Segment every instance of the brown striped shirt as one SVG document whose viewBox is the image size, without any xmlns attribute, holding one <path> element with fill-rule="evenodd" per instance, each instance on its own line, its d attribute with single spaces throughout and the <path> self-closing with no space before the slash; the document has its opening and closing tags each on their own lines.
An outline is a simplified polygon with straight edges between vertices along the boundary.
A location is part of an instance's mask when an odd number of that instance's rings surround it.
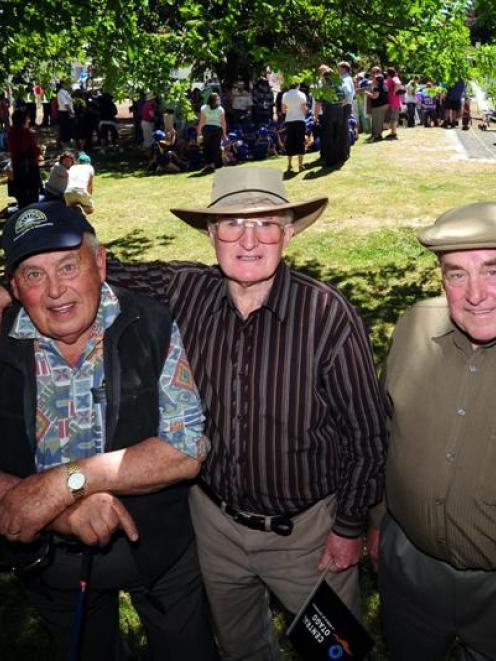
<svg viewBox="0 0 496 661">
<path fill-rule="evenodd" d="M 179 327 L 206 413 L 206 435 L 211 439 L 212 449 L 203 467 L 202 478 L 215 493 L 233 507 L 246 511 L 269 514 L 295 514 L 328 495 L 337 492 L 338 511 L 334 532 L 346 536 L 356 536 L 362 531 L 369 507 L 380 499 L 382 493 L 385 438 L 385 423 L 367 335 L 357 314 L 346 299 L 333 287 L 320 283 L 281 264 L 268 297 L 263 305 L 243 321 L 229 297 L 226 280 L 218 268 L 194 263 L 157 263 L 150 264 L 109 264 L 109 280 L 169 302 Z"/>
</svg>

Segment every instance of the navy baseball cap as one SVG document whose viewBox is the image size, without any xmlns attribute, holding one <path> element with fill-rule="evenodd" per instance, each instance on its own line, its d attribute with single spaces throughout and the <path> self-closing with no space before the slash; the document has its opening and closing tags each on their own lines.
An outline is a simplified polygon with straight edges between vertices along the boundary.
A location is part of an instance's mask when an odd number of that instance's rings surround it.
<svg viewBox="0 0 496 661">
<path fill-rule="evenodd" d="M 95 234 L 94 230 L 82 213 L 68 207 L 61 201 L 52 201 L 32 204 L 15 213 L 5 224 L 2 239 L 2 244 L 5 255 L 6 271 L 10 274 L 18 263 L 29 256 L 45 252 L 77 248 L 82 244 L 83 234 L 87 232 Z"/>
</svg>

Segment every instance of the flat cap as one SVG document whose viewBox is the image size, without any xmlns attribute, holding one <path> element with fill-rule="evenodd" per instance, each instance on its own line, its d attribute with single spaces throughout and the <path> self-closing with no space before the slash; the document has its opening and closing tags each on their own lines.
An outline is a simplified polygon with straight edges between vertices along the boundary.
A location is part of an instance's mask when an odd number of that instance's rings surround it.
<svg viewBox="0 0 496 661">
<path fill-rule="evenodd" d="M 435 253 L 450 251 L 491 248 L 496 248 L 496 202 L 484 202 L 471 204 L 449 210 L 437 218 L 434 224 L 419 232 L 418 237 L 421 244 Z"/>
</svg>

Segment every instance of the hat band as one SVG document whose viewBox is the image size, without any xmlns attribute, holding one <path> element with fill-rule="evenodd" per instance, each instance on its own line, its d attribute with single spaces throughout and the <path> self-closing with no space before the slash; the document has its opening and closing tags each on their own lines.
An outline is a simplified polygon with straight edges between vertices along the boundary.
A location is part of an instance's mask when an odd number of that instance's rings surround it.
<svg viewBox="0 0 496 661">
<path fill-rule="evenodd" d="M 285 204 L 290 203 L 287 199 L 278 194 L 271 191 L 266 190 L 262 189 L 250 189 L 246 190 L 227 193 L 217 198 L 210 203 L 207 208 L 210 208 L 219 203 L 220 201 L 230 197 L 239 197 L 244 194 L 259 193 L 265 194 L 279 199 Z"/>
</svg>

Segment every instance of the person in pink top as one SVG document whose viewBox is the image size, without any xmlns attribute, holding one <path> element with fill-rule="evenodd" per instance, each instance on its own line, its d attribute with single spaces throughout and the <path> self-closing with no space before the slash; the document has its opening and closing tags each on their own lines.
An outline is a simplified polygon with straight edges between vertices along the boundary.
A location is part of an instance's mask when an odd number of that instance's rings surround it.
<svg viewBox="0 0 496 661">
<path fill-rule="evenodd" d="M 394 140 L 398 139 L 397 130 L 399 118 L 399 114 L 401 109 L 401 95 L 403 92 L 403 87 L 400 79 L 397 74 L 397 71 L 392 67 L 387 67 L 387 77 L 385 82 L 388 89 L 389 117 L 389 123 L 390 133 L 384 139 Z"/>
</svg>

